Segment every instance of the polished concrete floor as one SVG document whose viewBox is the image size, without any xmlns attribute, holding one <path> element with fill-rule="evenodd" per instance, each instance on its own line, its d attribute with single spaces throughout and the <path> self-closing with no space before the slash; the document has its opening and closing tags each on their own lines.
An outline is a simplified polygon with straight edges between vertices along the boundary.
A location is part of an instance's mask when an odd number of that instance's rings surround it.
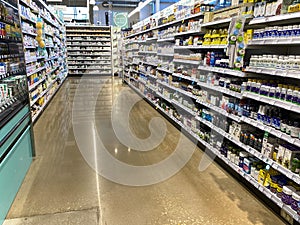
<svg viewBox="0 0 300 225">
<path fill-rule="evenodd" d="M 34 126 L 36 149 L 36 156 L 4 224 L 9 225 L 97 225 L 188 225 L 283 224 L 281 220 L 234 179 L 215 163 L 210 164 L 204 171 L 198 171 L 199 163 L 203 156 L 203 152 L 196 147 L 190 160 L 180 171 L 166 179 L 168 168 L 162 169 L 158 175 L 151 170 L 141 174 L 125 173 L 118 166 L 131 165 L 131 169 L 140 168 L 159 163 L 173 153 L 181 139 L 185 144 L 187 148 L 193 148 L 194 144 L 186 138 L 154 109 L 144 101 L 138 101 L 127 116 L 123 109 L 133 103 L 132 99 L 138 99 L 135 93 L 122 83 L 120 79 L 94 78 L 83 79 L 69 78 L 64 84 L 58 93 Z M 126 144 L 118 140 L 115 133 L 123 134 L 118 127 L 114 127 L 111 117 L 114 117 L 116 125 L 120 126 L 128 123 L 130 132 L 140 140 L 151 138 L 156 141 L 161 141 L 149 151 L 143 151 L 139 149 L 129 148 L 132 143 Z M 112 158 L 95 150 L 99 143 L 95 141 L 96 135 L 100 137 L 103 146 Z M 152 117 L 158 117 L 158 123 L 154 123 L 150 128 L 149 123 Z M 141 142 L 136 148 L 145 148 L 145 143 Z M 163 141 L 159 139 L 164 132 Z M 103 164 L 110 169 L 103 168 Z M 105 178 L 97 173 L 103 174 Z"/>
</svg>

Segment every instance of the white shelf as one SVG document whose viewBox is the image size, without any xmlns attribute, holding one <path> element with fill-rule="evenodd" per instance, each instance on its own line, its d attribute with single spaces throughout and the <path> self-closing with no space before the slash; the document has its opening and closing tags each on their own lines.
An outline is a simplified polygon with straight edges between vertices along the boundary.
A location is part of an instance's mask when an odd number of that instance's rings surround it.
<svg viewBox="0 0 300 225">
<path fill-rule="evenodd" d="M 170 57 L 174 57 L 174 53 L 168 53 L 170 54 L 166 53 L 157 53 L 158 56 L 163 56 Z"/>
<path fill-rule="evenodd" d="M 172 100 L 165 96 L 161 93 L 159 92 L 155 92 L 155 94 L 161 98 L 162 98 L 170 103 L 172 103 Z"/>
<path fill-rule="evenodd" d="M 201 12 L 197 14 L 195 14 L 189 15 L 189 16 L 178 19 L 179 20 L 172 21 L 168 23 L 157 26 L 143 31 L 138 32 L 134 34 L 128 35 L 130 36 L 124 37 L 127 39 L 141 34 L 146 33 L 150 31 L 160 29 L 164 27 L 169 26 L 174 24 L 179 23 L 185 20 L 187 20 L 198 17 L 205 15 Z"/>
<path fill-rule="evenodd" d="M 81 68 L 73 67 L 69 67 L 70 70 L 102 70 L 100 69 L 106 70 L 110 70 L 110 66 L 109 68 L 102 68 L 104 67 L 98 68 Z"/>
<path fill-rule="evenodd" d="M 188 97 L 192 98 L 193 99 L 197 99 L 197 97 L 191 93 L 183 90 L 179 88 L 178 88 L 166 83 L 159 80 L 156 81 L 156 82 L 162 85 L 174 90 L 183 94 Z"/>
<path fill-rule="evenodd" d="M 99 57 L 104 56 L 102 57 L 112 56 L 109 54 L 110 55 L 98 54 L 68 54 L 68 56 L 101 56 Z"/>
<path fill-rule="evenodd" d="M 141 78 L 139 78 L 138 81 L 143 84 L 146 85 L 147 83 L 147 81 Z"/>
<path fill-rule="evenodd" d="M 28 35 L 33 36 L 37 36 L 37 34 L 35 33 L 30 32 L 23 30 L 22 29 L 22 33 Z"/>
<path fill-rule="evenodd" d="M 29 91 L 32 91 L 34 89 L 45 80 L 45 77 L 44 77 L 37 82 L 29 86 Z"/>
<path fill-rule="evenodd" d="M 264 74 L 278 76 L 291 78 L 300 79 L 300 75 L 298 71 L 283 70 L 267 68 L 251 67 L 247 67 L 246 70 L 246 72 L 250 72 Z"/>
<path fill-rule="evenodd" d="M 220 113 L 220 114 L 233 120 L 237 122 L 241 122 L 241 117 L 231 114 L 227 112 L 223 109 L 212 104 L 205 102 L 204 102 L 199 99 L 198 98 L 196 102 L 213 110 L 216 112 Z"/>
<path fill-rule="evenodd" d="M 20 4 L 21 3 L 29 8 L 33 11 L 34 11 L 38 10 L 36 9 L 25 1 L 24 0 L 20 0 Z"/>
<path fill-rule="evenodd" d="M 75 61 L 73 60 L 78 61 L 110 61 L 110 58 L 106 59 L 76 59 L 72 58 L 70 59 L 69 57 L 69 60 L 71 60 Z"/>
<path fill-rule="evenodd" d="M 144 75 L 149 75 L 150 72 L 145 72 L 147 71 L 141 70 L 139 68 L 139 73 L 143 74 Z"/>
<path fill-rule="evenodd" d="M 264 96 L 257 94 L 249 92 L 244 92 L 243 95 L 243 97 L 245 97 L 256 100 L 257 101 L 262 102 L 282 108 L 286 110 L 292 111 L 298 113 L 300 112 L 300 106 L 292 103 L 290 102 L 285 101 L 278 99 L 273 98 Z"/>
<path fill-rule="evenodd" d="M 45 69 L 45 67 L 41 67 L 31 72 L 27 73 L 27 77 L 28 77 L 43 70 Z"/>
<path fill-rule="evenodd" d="M 300 43 L 300 37 L 291 37 L 287 38 L 279 38 L 273 39 L 275 38 L 270 39 L 266 39 L 258 40 L 259 39 L 250 40 L 247 46 L 258 45 L 299 45 Z"/>
<path fill-rule="evenodd" d="M 129 72 L 139 73 L 139 71 L 131 69 L 129 69 Z"/>
<path fill-rule="evenodd" d="M 157 67 L 157 63 L 150 62 L 140 61 L 140 63 L 150 65 L 156 67 Z"/>
<path fill-rule="evenodd" d="M 198 69 L 201 70 L 214 72 L 224 74 L 226 74 L 239 77 L 245 77 L 245 73 L 241 71 L 231 69 L 215 67 L 203 66 L 199 66 Z"/>
<path fill-rule="evenodd" d="M 148 38 L 147 37 L 146 42 L 149 42 L 154 41 L 158 39 L 158 37 L 154 37 L 150 38 Z"/>
<path fill-rule="evenodd" d="M 163 42 L 174 41 L 174 37 L 169 37 L 171 38 L 158 39 L 157 42 Z"/>
<path fill-rule="evenodd" d="M 234 97 L 240 99 L 242 98 L 242 94 L 234 91 L 232 91 L 226 88 L 218 86 L 214 86 L 209 84 L 207 84 L 203 82 L 198 82 L 197 84 L 202 87 L 213 90 L 217 92 L 220 92 Z"/>
<path fill-rule="evenodd" d="M 223 19 L 219 20 L 206 23 L 202 24 L 202 27 L 214 26 L 217 25 L 229 23 L 231 22 L 232 18 L 225 18 L 227 19 Z"/>
<path fill-rule="evenodd" d="M 104 38 L 102 37 L 106 38 L 110 38 L 110 36 L 108 35 L 77 35 L 71 34 L 73 35 L 67 34 L 67 37 L 99 37 Z"/>
<path fill-rule="evenodd" d="M 160 67 L 157 67 L 157 70 L 161 71 L 172 74 L 174 72 Z"/>
<path fill-rule="evenodd" d="M 37 62 L 37 58 L 35 57 L 36 58 L 32 58 L 29 60 L 27 61 L 25 58 L 26 64 L 28 64 L 33 62 Z"/>
<path fill-rule="evenodd" d="M 68 43 L 69 42 L 96 42 L 94 41 L 103 42 L 110 42 L 110 39 L 97 39 L 93 38 L 95 39 L 67 39 L 67 43 L 67 45 L 70 45 L 70 43 Z"/>
<path fill-rule="evenodd" d="M 176 46 L 175 44 L 174 49 L 178 50 L 181 49 L 223 49 L 227 48 L 227 45 L 208 45 L 192 46 L 193 45 L 185 46 Z"/>
<path fill-rule="evenodd" d="M 195 65 L 199 65 L 200 63 L 200 61 L 192 60 L 190 60 L 178 59 L 177 58 L 173 60 L 173 62 L 182 63 L 190 64 Z"/>
<path fill-rule="evenodd" d="M 85 47 L 112 47 L 109 45 L 88 45 L 74 44 L 67 44 L 68 48 L 69 47 L 73 46 L 72 47 L 76 46 Z"/>
<path fill-rule="evenodd" d="M 197 35 L 195 34 L 199 34 L 203 33 L 203 31 L 197 30 L 191 30 L 193 31 L 189 31 L 177 33 L 174 34 L 175 38 L 177 36 L 181 36 L 186 35 L 193 34 Z"/>
<path fill-rule="evenodd" d="M 131 49 L 125 49 L 126 52 L 133 51 L 139 51 L 139 48 L 135 48 Z"/>
<path fill-rule="evenodd" d="M 111 75 L 111 73 L 102 73 L 98 72 L 100 73 L 67 73 L 70 75 L 103 75 L 104 76 Z"/>
<path fill-rule="evenodd" d="M 253 25 L 269 23 L 276 22 L 281 22 L 285 20 L 293 20 L 300 19 L 300 12 L 294 12 L 296 13 L 291 13 L 279 15 L 268 17 L 264 17 L 256 18 L 252 19 L 249 23 L 249 25 Z"/>
<path fill-rule="evenodd" d="M 100 45 L 98 49 L 67 49 L 67 51 L 80 51 L 87 52 L 85 51 L 92 52 L 111 52 L 111 50 L 109 49 L 103 49 L 99 48 L 101 47 Z"/>
<path fill-rule="evenodd" d="M 241 120 L 242 121 L 251 125 L 264 131 L 266 131 L 271 134 L 289 143 L 296 145 L 296 146 L 300 147 L 300 139 L 296 138 L 292 138 L 291 136 L 284 133 L 279 130 L 277 130 L 274 128 L 270 126 L 264 124 L 260 122 L 250 118 L 244 117 L 242 117 Z"/>
<path fill-rule="evenodd" d="M 93 33 L 91 34 L 100 33 L 106 33 L 110 34 L 110 30 L 89 30 L 80 29 L 76 30 L 66 30 L 67 36 L 69 36 L 68 33 Z"/>
<path fill-rule="evenodd" d="M 36 58 L 37 60 L 44 59 L 47 57 L 45 56 L 40 56 Z"/>
<path fill-rule="evenodd" d="M 197 84 L 198 79 L 190 76 L 186 76 L 179 73 L 173 73 L 172 76 L 180 77 L 181 78 L 192 81 L 192 82 L 196 82 Z"/>
<path fill-rule="evenodd" d="M 172 103 L 181 108 L 182 109 L 183 109 L 190 114 L 194 116 L 196 116 L 197 113 L 195 112 L 191 109 L 181 104 L 173 99 L 172 101 L 171 99 L 171 103 Z"/>
<path fill-rule="evenodd" d="M 140 51 L 137 53 L 142 54 L 157 54 L 157 52 L 155 51 Z"/>
<path fill-rule="evenodd" d="M 52 95 L 48 97 L 48 100 L 46 101 L 45 102 L 41 108 L 32 118 L 32 122 L 35 122 L 36 120 L 43 111 L 48 104 L 52 99 L 53 97 L 59 89 L 63 82 L 61 82 Z"/>
<path fill-rule="evenodd" d="M 82 65 L 82 63 L 66 63 L 69 65 Z M 84 62 L 85 65 L 95 65 L 95 63 L 88 63 Z M 101 65 L 111 65 L 111 63 L 101 63 Z"/>
<path fill-rule="evenodd" d="M 25 16 L 20 13 L 20 18 L 23 20 L 31 22 L 33 25 L 34 23 L 35 25 L 36 21 L 30 18 L 25 17 Z"/>
</svg>

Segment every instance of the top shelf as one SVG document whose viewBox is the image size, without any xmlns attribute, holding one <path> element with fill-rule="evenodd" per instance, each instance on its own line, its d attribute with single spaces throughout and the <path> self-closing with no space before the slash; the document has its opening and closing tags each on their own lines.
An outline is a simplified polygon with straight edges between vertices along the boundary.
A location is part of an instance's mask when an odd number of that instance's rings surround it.
<svg viewBox="0 0 300 225">
<path fill-rule="evenodd" d="M 67 33 L 110 33 L 110 31 L 108 30 L 84 30 L 76 29 L 74 30 L 66 30 Z"/>
<path fill-rule="evenodd" d="M 100 29 L 98 28 L 103 29 L 105 29 L 110 30 L 110 26 L 102 26 L 88 25 L 76 24 L 72 25 L 68 24 L 67 23 L 66 28 L 93 28 Z"/>
<path fill-rule="evenodd" d="M 232 18 L 225 18 L 227 19 L 223 19 L 219 20 L 206 23 L 205 23 L 200 26 L 205 27 L 214 26 L 222 24 L 229 24 L 231 22 Z"/>
<path fill-rule="evenodd" d="M 132 34 L 124 38 L 127 38 L 125 39 L 129 38 L 145 33 L 149 32 L 153 30 L 161 29 L 161 28 L 169 26 L 177 23 L 181 23 L 185 20 L 187 20 L 202 16 L 204 15 L 201 11 L 200 13 L 191 15 L 187 17 L 183 18 L 173 21 L 172 21 L 168 23 L 157 26 L 143 31 L 137 32 L 139 33 Z"/>
<path fill-rule="evenodd" d="M 249 23 L 249 25 L 264 25 L 267 23 L 280 24 L 284 24 L 292 22 L 290 21 L 291 19 L 293 23 L 299 22 L 300 20 L 300 12 L 294 12 L 296 13 L 291 13 L 279 15 L 267 17 L 256 18 L 252 19 Z"/>
<path fill-rule="evenodd" d="M 49 13 L 57 20 L 60 25 L 63 25 L 63 22 L 58 18 L 56 14 L 53 13 L 54 10 L 50 9 L 48 5 L 42 0 L 37 0 L 44 6 L 42 7 L 46 8 Z"/>
</svg>

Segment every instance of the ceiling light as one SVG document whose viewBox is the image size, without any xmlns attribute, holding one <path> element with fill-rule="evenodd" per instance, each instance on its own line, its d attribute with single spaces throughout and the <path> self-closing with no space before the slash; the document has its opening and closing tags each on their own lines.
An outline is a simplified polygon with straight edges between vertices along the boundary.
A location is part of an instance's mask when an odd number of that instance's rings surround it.
<svg viewBox="0 0 300 225">
<path fill-rule="evenodd" d="M 98 11 L 99 9 L 100 8 L 96 5 L 93 6 L 93 11 Z"/>
<path fill-rule="evenodd" d="M 89 4 L 94 5 L 96 4 L 95 0 L 90 0 L 89 3 Z"/>
</svg>

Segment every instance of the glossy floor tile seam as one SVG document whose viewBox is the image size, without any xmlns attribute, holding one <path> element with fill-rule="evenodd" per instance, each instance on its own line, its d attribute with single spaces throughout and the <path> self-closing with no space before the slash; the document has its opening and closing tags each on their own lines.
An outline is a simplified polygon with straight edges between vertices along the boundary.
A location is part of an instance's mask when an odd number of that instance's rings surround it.
<svg viewBox="0 0 300 225">
<path fill-rule="evenodd" d="M 47 216 L 60 214 L 65 213 L 72 213 L 79 212 L 92 211 L 96 211 L 98 216 L 97 217 L 99 221 L 100 216 L 99 218 L 100 211 L 98 206 L 94 206 L 92 207 L 83 208 L 76 210 L 69 209 L 63 210 L 62 210 L 55 212 L 48 213 L 44 213 L 38 214 L 40 213 L 34 214 L 29 215 L 31 216 L 15 217 L 10 217 L 6 219 L 9 220 L 23 218 L 28 218 L 42 216 Z"/>
</svg>

